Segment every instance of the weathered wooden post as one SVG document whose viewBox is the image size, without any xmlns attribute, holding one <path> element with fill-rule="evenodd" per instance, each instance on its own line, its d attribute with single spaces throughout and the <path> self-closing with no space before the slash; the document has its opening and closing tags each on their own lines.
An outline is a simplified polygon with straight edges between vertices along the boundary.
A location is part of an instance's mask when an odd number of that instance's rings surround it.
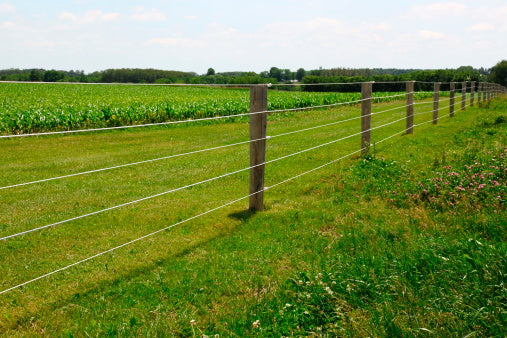
<svg viewBox="0 0 507 338">
<path fill-rule="evenodd" d="M 470 102 L 470 106 L 473 107 L 474 105 L 475 88 L 476 83 L 477 82 L 473 81 L 471 83 L 471 88 L 470 92 L 471 92 Z"/>
<path fill-rule="evenodd" d="M 255 211 L 262 211 L 264 208 L 264 195 L 265 159 L 266 145 L 267 107 L 267 84 L 251 86 L 250 93 L 250 122 L 250 188 L 249 209 Z"/>
<path fill-rule="evenodd" d="M 439 104 L 440 96 L 440 82 L 435 82 L 434 85 L 433 107 L 433 124 L 435 124 L 436 126 L 438 119 Z"/>
<path fill-rule="evenodd" d="M 477 85 L 477 103 L 480 107 L 481 101 L 481 82 L 478 82 Z"/>
<path fill-rule="evenodd" d="M 463 82 L 462 84 L 462 88 L 461 93 L 462 93 L 461 102 L 461 109 L 462 111 L 465 110 L 466 106 L 466 100 L 467 86 L 467 82 Z"/>
<path fill-rule="evenodd" d="M 361 110 L 361 152 L 362 156 L 366 155 L 369 150 L 371 139 L 370 128 L 371 130 L 371 121 L 372 99 L 372 88 L 373 82 L 363 82 L 361 88 L 362 99 Z"/>
<path fill-rule="evenodd" d="M 452 82 L 450 84 L 450 109 L 449 113 L 450 117 L 453 117 L 454 115 L 455 94 L 455 84 L 456 83 Z"/>
<path fill-rule="evenodd" d="M 414 87 L 415 81 L 408 81 L 406 84 L 406 101 L 407 105 L 406 114 L 406 133 L 409 134 L 413 134 L 414 116 Z"/>
</svg>

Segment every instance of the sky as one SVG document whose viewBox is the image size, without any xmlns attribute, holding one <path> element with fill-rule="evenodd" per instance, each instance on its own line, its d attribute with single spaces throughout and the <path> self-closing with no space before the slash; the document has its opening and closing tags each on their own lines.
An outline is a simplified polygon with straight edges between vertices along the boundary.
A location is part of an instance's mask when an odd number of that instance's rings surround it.
<svg viewBox="0 0 507 338">
<path fill-rule="evenodd" d="M 434 69 L 467 66 L 490 68 L 503 59 L 507 59 L 507 0 L 458 1 L 406 0 L 362 0 L 150 0 L 144 1 L 122 0 L 0 0 L 0 69 L 15 68 L 39 68 L 63 70 L 83 70 L 87 73 L 112 68 L 151 68 L 205 73 L 211 66 L 216 72 L 237 71 L 265 71 L 274 66 L 284 69 L 353 68 L 401 68 Z"/>
</svg>

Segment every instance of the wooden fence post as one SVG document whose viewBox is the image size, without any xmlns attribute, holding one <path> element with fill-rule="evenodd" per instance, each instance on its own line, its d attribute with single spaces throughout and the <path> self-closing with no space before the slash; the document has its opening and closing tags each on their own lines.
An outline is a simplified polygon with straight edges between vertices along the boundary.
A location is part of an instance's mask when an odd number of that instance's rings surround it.
<svg viewBox="0 0 507 338">
<path fill-rule="evenodd" d="M 406 102 L 407 106 L 406 113 L 406 133 L 409 134 L 413 134 L 414 116 L 414 87 L 415 81 L 408 81 L 406 84 Z"/>
<path fill-rule="evenodd" d="M 250 188 L 249 209 L 255 211 L 262 211 L 264 208 L 264 196 L 265 158 L 266 145 L 267 105 L 267 84 L 258 85 L 252 86 L 250 90 L 250 113 L 250 127 Z M 263 112 L 256 114 L 256 112 Z"/>
<path fill-rule="evenodd" d="M 454 115 L 455 94 L 455 84 L 456 83 L 452 82 L 450 84 L 450 109 L 449 113 L 450 117 L 453 117 Z"/>
<path fill-rule="evenodd" d="M 434 88 L 433 107 L 433 124 L 435 124 L 436 126 L 438 119 L 439 103 L 440 97 L 440 82 L 435 82 L 434 84 Z"/>
<path fill-rule="evenodd" d="M 474 105 L 475 88 L 475 86 L 476 82 L 474 81 L 472 81 L 471 84 L 471 89 L 470 106 L 473 107 Z"/>
<path fill-rule="evenodd" d="M 371 127 L 371 119 L 372 97 L 372 88 L 373 82 L 363 82 L 361 86 L 362 101 L 361 106 L 361 131 L 362 129 L 361 138 L 361 151 L 362 157 L 368 153 L 370 145 L 371 137 L 370 131 Z"/>
<path fill-rule="evenodd" d="M 466 106 L 466 100 L 467 86 L 467 82 L 463 82 L 462 84 L 462 88 L 461 93 L 462 91 L 461 104 L 461 109 L 462 111 L 465 110 Z"/>
<path fill-rule="evenodd" d="M 481 103 L 481 82 L 478 82 L 477 85 L 477 103 L 479 107 Z"/>
</svg>

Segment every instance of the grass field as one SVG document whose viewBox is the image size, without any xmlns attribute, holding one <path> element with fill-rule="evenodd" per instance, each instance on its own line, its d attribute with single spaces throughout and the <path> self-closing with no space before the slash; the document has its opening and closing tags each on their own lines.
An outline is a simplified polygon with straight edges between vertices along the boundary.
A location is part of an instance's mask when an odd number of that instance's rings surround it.
<svg viewBox="0 0 507 338">
<path fill-rule="evenodd" d="M 84 336 L 187 336 L 214 335 L 229 336 L 332 335 L 347 336 L 502 335 L 506 325 L 506 280 L 505 192 L 507 99 L 501 98 L 481 108 L 469 108 L 450 119 L 444 109 L 438 125 L 424 124 L 415 128 L 415 135 L 402 135 L 404 120 L 373 131 L 371 156 L 361 160 L 357 155 L 266 191 L 266 212 L 254 214 L 246 211 L 247 201 L 239 202 L 0 296 L 0 332 L 6 336 L 49 335 Z M 248 171 L 121 208 L 0 242 L 0 291 L 248 195 Z M 248 144 L 60 180 L 0 190 L 0 237 L 42 226 L 151 195 L 248 167 Z M 165 127 L 74 135 L 1 140 L 0 153 L 2 173 L 0 187 L 76 172 L 117 165 L 248 140 L 248 123 L 239 122 L 201 126 Z M 271 186 L 359 149 L 360 137 L 353 138 L 266 165 L 266 186 Z M 268 140 L 268 161 L 360 131 L 359 119 L 348 122 Z M 269 116 L 268 135 L 272 136 L 359 116 L 359 106 Z M 373 127 L 403 118 L 404 108 L 373 116 Z M 374 112 L 401 106 L 399 102 L 376 104 Z M 416 113 L 431 111 L 432 102 L 416 106 Z M 430 112 L 415 116 L 415 124 L 430 120 Z M 396 133 L 400 134 L 380 144 L 375 143 Z"/>
</svg>

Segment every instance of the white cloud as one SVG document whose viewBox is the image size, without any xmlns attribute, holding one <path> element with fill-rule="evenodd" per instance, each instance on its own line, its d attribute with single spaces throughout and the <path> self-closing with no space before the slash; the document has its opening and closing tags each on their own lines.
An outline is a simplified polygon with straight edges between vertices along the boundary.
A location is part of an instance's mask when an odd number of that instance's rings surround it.
<svg viewBox="0 0 507 338">
<path fill-rule="evenodd" d="M 72 13 L 68 12 L 62 12 L 59 16 L 60 19 L 63 20 L 67 21 L 76 22 L 78 21 L 78 17 Z"/>
<path fill-rule="evenodd" d="M 385 32 L 390 31 L 392 27 L 389 23 L 383 22 L 382 22 L 374 26 L 374 27 L 376 30 Z"/>
<path fill-rule="evenodd" d="M 442 2 L 440 3 L 436 3 L 424 5 L 414 5 L 409 11 L 409 15 L 419 17 L 426 18 L 430 18 L 446 16 L 446 17 L 453 16 L 463 16 L 469 14 L 469 9 L 466 5 L 456 2 Z"/>
<path fill-rule="evenodd" d="M 71 22 L 75 23 L 84 24 L 98 23 L 115 21 L 115 20 L 119 19 L 120 15 L 119 13 L 105 13 L 99 10 L 94 10 L 92 11 L 86 11 L 83 15 L 79 16 L 73 13 L 69 12 L 61 12 L 59 15 L 59 19 L 63 21 Z"/>
<path fill-rule="evenodd" d="M 36 46 L 37 46 L 44 49 L 51 49 L 55 47 L 56 47 L 57 44 L 53 41 L 48 40 L 46 39 L 42 39 L 44 40 L 40 40 L 36 42 L 35 41 Z"/>
<path fill-rule="evenodd" d="M 495 8 L 482 8 L 477 11 L 477 17 L 481 18 L 484 23 L 488 23 L 496 27 L 500 27 L 500 31 L 505 31 L 507 14 L 507 6 L 502 6 Z"/>
<path fill-rule="evenodd" d="M 132 19 L 136 21 L 164 21 L 166 18 L 164 14 L 159 10 L 155 8 L 148 10 L 145 8 L 141 6 L 134 8 L 133 13 L 131 16 Z"/>
<path fill-rule="evenodd" d="M 1 26 L 3 27 L 1 28 L 11 29 L 15 27 L 15 24 L 12 22 L 6 21 L 8 22 L 3 22 Z"/>
<path fill-rule="evenodd" d="M 6 3 L 0 3 L 0 13 L 11 13 L 15 11 L 15 7 L 10 4 Z"/>
<path fill-rule="evenodd" d="M 274 65 L 285 68 L 352 67 L 401 67 L 426 68 L 468 64 L 480 66 L 492 64 L 506 54 L 507 45 L 503 36 L 507 30 L 507 6 L 498 1 L 473 2 L 458 0 L 407 1 L 399 7 L 400 14 L 385 11 L 389 7 L 379 2 L 371 2 L 371 13 L 362 16 L 356 10 L 346 14 L 336 10 L 337 6 L 328 0 L 283 0 L 293 6 L 282 16 L 275 10 L 280 4 L 267 11 L 270 5 L 262 5 L 264 15 L 255 19 L 247 10 L 231 19 L 229 15 L 203 12 L 208 6 L 190 11 L 184 6 L 178 8 L 167 5 L 168 1 L 157 1 L 157 5 L 140 3 L 121 9 L 108 9 L 99 2 L 87 1 L 86 9 L 65 9 L 64 5 L 47 10 L 42 14 L 26 7 L 21 8 L 12 0 L 0 0 L 0 13 L 15 11 L 16 15 L 0 15 L 0 44 L 6 48 L 0 55 L 0 62 L 8 66 L 20 67 L 24 64 L 34 62 L 33 55 L 38 55 L 37 61 L 60 68 L 80 67 L 90 70 L 115 67 L 156 67 L 204 71 L 211 66 L 224 70 L 265 70 Z M 216 0 L 215 9 L 230 7 L 228 1 Z M 310 2 L 316 5 L 315 10 L 306 5 Z M 151 25 L 162 20 L 166 20 L 163 25 Z M 345 0 L 351 4 L 357 1 Z"/>
<path fill-rule="evenodd" d="M 157 45 L 167 47 L 189 48 L 202 47 L 205 45 L 205 42 L 202 40 L 174 37 L 168 37 L 166 38 L 153 38 L 148 40 L 145 44 L 152 45 Z"/>
<path fill-rule="evenodd" d="M 446 38 L 446 35 L 442 33 L 425 30 L 422 30 L 418 31 L 418 37 L 419 37 L 424 40 L 441 40 Z"/>
<path fill-rule="evenodd" d="M 462 14 L 467 10 L 467 6 L 457 2 L 445 2 L 443 3 L 437 3 L 426 5 L 426 10 L 430 11 L 434 13 L 449 14 Z"/>
<path fill-rule="evenodd" d="M 476 32 L 485 32 L 494 31 L 495 29 L 495 28 L 492 24 L 488 23 L 478 23 L 468 28 L 469 31 Z"/>
<path fill-rule="evenodd" d="M 316 18 L 301 22 L 280 22 L 266 25 L 260 33 L 266 44 L 274 47 L 278 46 L 302 48 L 306 46 L 308 47 L 320 43 L 336 43 L 345 36 L 349 36 L 355 32 L 355 28 L 340 21 L 331 18 L 321 17 Z"/>
<path fill-rule="evenodd" d="M 105 13 L 99 10 L 95 10 L 93 11 L 89 11 L 85 13 L 83 18 L 83 22 L 87 23 L 106 22 L 113 21 L 119 18 L 120 14 L 118 13 Z"/>
</svg>

